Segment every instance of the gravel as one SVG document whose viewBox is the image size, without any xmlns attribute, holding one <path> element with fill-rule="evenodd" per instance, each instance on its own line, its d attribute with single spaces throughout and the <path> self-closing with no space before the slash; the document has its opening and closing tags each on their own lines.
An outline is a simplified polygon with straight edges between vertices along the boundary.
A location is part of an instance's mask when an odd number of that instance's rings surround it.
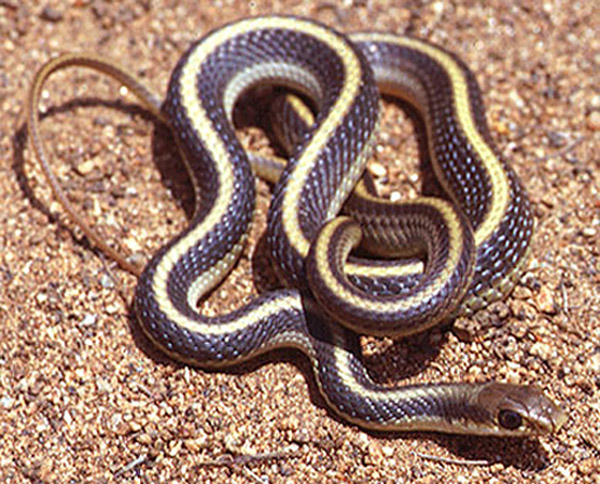
<svg viewBox="0 0 600 484">
<path fill-rule="evenodd" d="M 392 2 L 388 0 L 334 3 L 306 1 L 245 2 L 149 1 L 56 0 L 44 3 L 0 1 L 0 227 L 0 481 L 8 483 L 130 482 L 395 483 L 481 482 L 498 483 L 600 483 L 600 270 L 599 121 L 600 8 L 597 2 L 530 2 L 519 6 L 503 0 L 459 2 Z M 457 321 L 455 331 L 440 330 L 399 342 L 365 340 L 366 359 L 378 380 L 392 383 L 497 379 L 539 385 L 568 411 L 570 421 L 558 435 L 534 439 L 488 439 L 430 434 L 387 435 L 367 433 L 332 416 L 319 396 L 307 363 L 299 355 L 278 354 L 230 372 L 207 372 L 174 364 L 150 346 L 133 324 L 130 305 L 136 280 L 99 256 L 65 219 L 23 143 L 22 114 L 26 90 L 36 69 L 58 52 L 87 51 L 105 55 L 136 72 L 154 92 L 164 93 L 172 67 L 191 41 L 221 24 L 244 16 L 285 12 L 318 19 L 342 30 L 390 30 L 425 37 L 459 54 L 476 74 L 484 94 L 492 137 L 527 185 L 538 218 L 529 271 L 512 298 L 472 319 Z M 142 262 L 184 226 L 193 206 L 191 190 L 166 130 L 153 123 L 115 83 L 82 69 L 72 69 L 52 77 L 43 94 L 43 135 L 55 168 L 71 198 L 108 239 Z M 383 194 L 399 199 L 416 195 L 422 183 L 412 125 L 398 106 L 385 102 L 383 130 L 372 169 Z M 208 314 L 221 313 L 252 299 L 260 280 L 273 280 L 257 242 L 263 230 L 270 190 L 260 181 L 256 220 L 249 244 L 233 274 L 202 306 Z M 261 137 L 247 128 L 239 134 L 249 147 L 263 148 Z"/>
</svg>

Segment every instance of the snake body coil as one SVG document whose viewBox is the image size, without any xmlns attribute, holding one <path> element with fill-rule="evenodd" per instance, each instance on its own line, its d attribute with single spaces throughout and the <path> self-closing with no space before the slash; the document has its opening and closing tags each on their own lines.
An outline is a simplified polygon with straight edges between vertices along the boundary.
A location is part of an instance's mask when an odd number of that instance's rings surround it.
<svg viewBox="0 0 600 484">
<path fill-rule="evenodd" d="M 389 34 L 365 33 L 346 37 L 317 23 L 292 17 L 261 17 L 240 21 L 215 30 L 193 45 L 180 60 L 172 76 L 161 115 L 172 128 L 193 179 L 198 205 L 188 228 L 158 252 L 142 272 L 135 295 L 135 307 L 142 328 L 158 347 L 175 359 L 203 367 L 221 367 L 241 362 L 278 347 L 295 347 L 307 354 L 313 365 L 319 389 L 334 411 L 358 425 L 383 430 L 428 430 L 475 434 L 522 435 L 557 430 L 565 420 L 564 414 L 536 388 L 497 383 L 424 385 L 389 388 L 373 383 L 360 360 L 359 333 L 402 335 L 420 331 L 453 314 L 467 314 L 507 294 L 521 274 L 532 230 L 532 216 L 527 198 L 513 171 L 499 158 L 487 131 L 479 91 L 472 75 L 460 61 L 440 48 L 418 40 Z M 286 166 L 278 173 L 268 220 L 268 239 L 276 269 L 289 288 L 260 295 L 248 305 L 229 314 L 211 318 L 199 314 L 196 302 L 219 284 L 238 259 L 246 239 L 254 206 L 255 192 L 252 167 L 235 134 L 232 118 L 235 102 L 247 91 L 264 83 L 288 87 L 305 96 L 315 108 L 315 118 L 302 131 Z M 382 92 L 405 99 L 422 114 L 427 131 L 432 167 L 452 202 L 424 197 L 399 205 L 377 198 L 363 174 L 378 124 L 378 86 Z M 33 146 L 47 169 L 37 134 L 37 103 L 41 86 L 50 73 L 68 64 L 87 65 L 108 73 L 130 86 L 155 113 L 158 105 L 134 79 L 107 62 L 78 57 L 53 61 L 38 74 L 31 91 L 29 124 Z M 362 238 L 368 251 L 389 255 L 426 253 L 425 266 L 412 260 L 376 262 L 347 256 Z M 390 294 L 388 281 L 401 285 L 400 294 Z M 337 217 L 342 208 L 348 216 Z"/>
</svg>

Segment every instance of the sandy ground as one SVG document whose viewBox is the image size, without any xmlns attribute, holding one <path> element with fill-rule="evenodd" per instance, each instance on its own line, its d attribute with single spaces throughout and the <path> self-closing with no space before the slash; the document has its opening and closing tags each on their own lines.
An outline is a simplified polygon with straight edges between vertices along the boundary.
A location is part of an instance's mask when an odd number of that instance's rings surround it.
<svg viewBox="0 0 600 484">
<path fill-rule="evenodd" d="M 600 132 L 600 10 L 596 2 L 526 1 L 519 8 L 504 0 L 462 2 L 376 1 L 332 3 L 307 1 L 271 2 L 140 0 L 79 0 L 43 2 L 0 0 L 0 342 L 0 481 L 10 483 L 128 482 L 251 483 L 400 483 L 404 482 L 579 483 L 600 482 L 600 250 L 599 142 Z M 365 29 L 408 32 L 441 44 L 460 55 L 477 75 L 484 93 L 492 136 L 524 181 L 534 203 L 537 224 L 530 269 L 510 298 L 471 319 L 458 321 L 451 331 L 436 330 L 401 343 L 365 341 L 365 356 L 377 379 L 389 383 L 497 379 L 539 385 L 568 411 L 569 421 L 558 435 L 534 439 L 494 439 L 423 434 L 389 435 L 367 433 L 334 417 L 318 395 L 307 363 L 300 355 L 279 354 L 231 372 L 207 372 L 176 365 L 156 352 L 132 324 L 130 304 L 136 280 L 96 254 L 65 219 L 24 146 L 21 119 L 26 89 L 36 69 L 55 54 L 74 50 L 101 53 L 134 70 L 154 92 L 163 94 L 172 68 L 191 40 L 230 20 L 267 13 L 290 13 L 315 18 L 346 31 Z M 187 223 L 193 196 L 169 137 L 114 82 L 77 68 L 52 77 L 44 93 L 43 133 L 55 168 L 72 199 L 109 240 L 143 261 Z M 413 195 L 421 185 L 412 125 L 395 105 L 385 104 L 384 128 L 371 169 L 390 196 Z M 206 301 L 205 311 L 222 312 L 252 298 L 262 276 L 271 278 L 257 242 L 263 229 L 270 187 L 260 182 L 257 220 L 249 245 L 233 275 Z M 248 145 L 259 148 L 264 141 L 253 130 L 240 134 Z"/>
</svg>

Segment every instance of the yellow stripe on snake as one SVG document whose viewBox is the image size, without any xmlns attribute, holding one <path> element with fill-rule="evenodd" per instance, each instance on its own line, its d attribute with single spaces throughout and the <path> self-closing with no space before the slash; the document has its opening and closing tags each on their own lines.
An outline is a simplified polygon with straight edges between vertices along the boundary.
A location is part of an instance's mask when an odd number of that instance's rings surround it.
<svg viewBox="0 0 600 484">
<path fill-rule="evenodd" d="M 371 380 L 360 357 L 359 334 L 402 336 L 426 329 L 456 314 L 468 314 L 509 293 L 523 271 L 534 222 L 527 197 L 516 175 L 496 151 L 487 130 L 481 97 L 473 75 L 453 54 L 422 40 L 385 33 L 361 33 L 345 36 L 316 22 L 292 17 L 258 17 L 231 23 L 208 34 L 191 46 L 174 69 L 163 106 L 138 81 L 110 61 L 86 54 L 64 55 L 42 67 L 32 86 L 28 104 L 30 141 L 54 189 L 72 217 L 99 246 L 127 268 L 127 262 L 88 228 L 65 198 L 44 156 L 38 132 L 38 107 L 42 85 L 50 74 L 69 65 L 88 66 L 116 78 L 139 96 L 145 106 L 171 127 L 190 172 L 197 198 L 196 211 L 187 228 L 156 253 L 141 273 L 135 296 L 135 310 L 141 326 L 152 342 L 173 359 L 205 368 L 218 368 L 233 365 L 280 347 L 298 348 L 311 360 L 319 390 L 333 410 L 343 418 L 364 427 L 382 430 L 418 430 L 491 435 L 532 435 L 558 430 L 567 416 L 536 387 L 499 383 L 441 383 L 394 387 L 378 385 Z M 255 203 L 255 181 L 249 157 L 237 139 L 232 119 L 235 104 L 248 90 L 267 85 L 285 87 L 299 94 L 312 108 L 310 125 L 296 129 L 290 159 L 284 167 L 259 162 L 255 168 L 276 182 L 268 219 L 267 236 L 273 263 L 286 288 L 263 294 L 241 309 L 210 319 L 197 311 L 197 302 L 219 284 L 236 263 L 246 240 Z M 427 197 L 396 204 L 377 197 L 365 169 L 379 125 L 379 91 L 410 103 L 423 117 L 433 171 L 451 201 Z M 358 245 L 369 253 L 384 256 L 384 260 L 354 257 L 350 252 Z"/>
</svg>

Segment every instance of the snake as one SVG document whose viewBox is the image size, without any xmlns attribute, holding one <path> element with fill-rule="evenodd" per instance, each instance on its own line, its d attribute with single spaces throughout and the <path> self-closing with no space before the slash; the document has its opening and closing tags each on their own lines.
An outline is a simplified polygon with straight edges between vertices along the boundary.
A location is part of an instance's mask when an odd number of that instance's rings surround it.
<svg viewBox="0 0 600 484">
<path fill-rule="evenodd" d="M 373 381 L 361 356 L 361 335 L 400 337 L 425 330 L 459 315 L 468 315 L 508 295 L 525 270 L 533 228 L 532 208 L 523 185 L 494 145 L 486 123 L 483 99 L 474 75 L 457 56 L 425 40 L 386 32 L 360 32 L 346 35 L 313 20 L 288 16 L 265 16 L 239 20 L 209 32 L 190 46 L 173 69 L 164 103 L 113 61 L 91 54 L 65 54 L 49 61 L 38 71 L 30 89 L 27 104 L 28 140 L 53 190 L 73 220 L 99 248 L 139 277 L 132 306 L 140 326 L 151 342 L 172 359 L 205 369 L 223 369 L 279 348 L 299 349 L 310 360 L 318 388 L 329 408 L 346 422 L 377 431 L 428 431 L 462 434 L 509 436 L 540 435 L 558 431 L 567 419 L 566 413 L 537 386 L 490 381 L 387 385 Z M 53 72 L 71 66 L 83 66 L 105 73 L 127 86 L 150 112 L 171 128 L 196 193 L 195 211 L 186 228 L 156 252 L 141 272 L 94 232 L 71 205 L 50 168 L 39 132 L 39 105 L 43 83 Z M 379 197 L 366 169 L 380 123 L 380 93 L 400 99 L 415 109 L 423 121 L 431 167 L 446 196 L 394 202 Z M 255 172 L 273 182 L 273 195 L 267 221 L 267 249 L 283 287 L 259 294 L 246 305 L 220 316 L 205 316 L 197 304 L 221 283 L 237 262 L 247 240 L 255 204 Z M 236 134 L 233 116 L 235 105 L 249 90 L 272 85 L 295 93 L 287 102 L 288 159 L 274 161 L 246 152 Z"/>
</svg>

